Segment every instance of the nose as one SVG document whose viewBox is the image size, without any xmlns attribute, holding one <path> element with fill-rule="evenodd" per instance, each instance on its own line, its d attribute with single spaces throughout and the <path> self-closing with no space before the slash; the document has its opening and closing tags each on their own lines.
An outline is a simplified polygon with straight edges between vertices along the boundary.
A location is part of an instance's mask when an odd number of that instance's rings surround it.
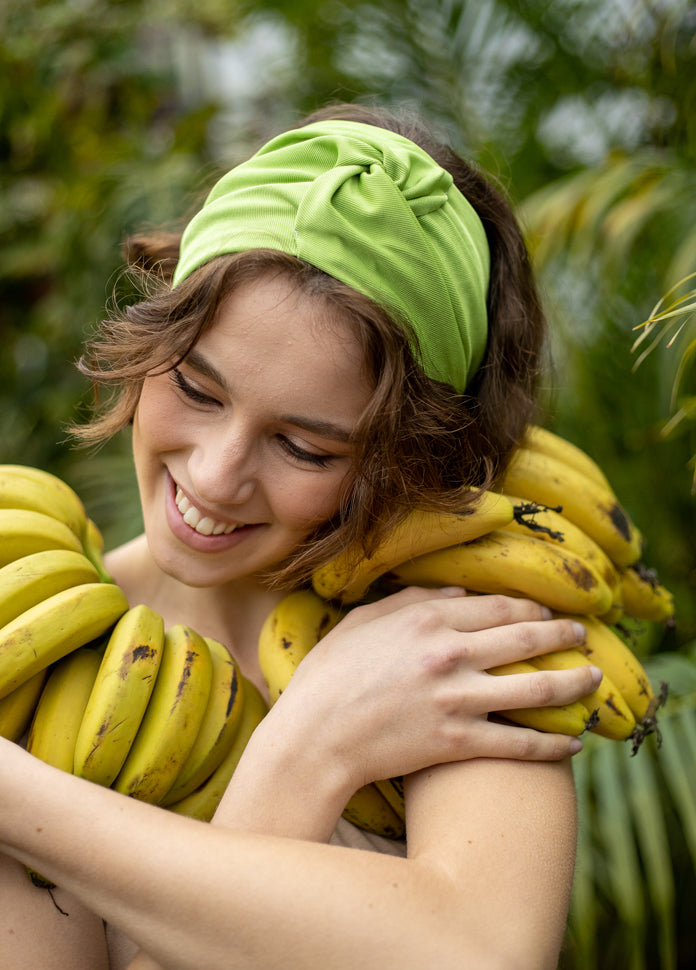
<svg viewBox="0 0 696 970">
<path fill-rule="evenodd" d="M 240 505 L 250 501 L 256 491 L 257 475 L 255 449 L 251 440 L 240 430 L 229 429 L 223 434 L 211 433 L 197 443 L 190 455 L 188 466 L 191 483 L 202 502 L 222 508 L 227 505 Z"/>
</svg>

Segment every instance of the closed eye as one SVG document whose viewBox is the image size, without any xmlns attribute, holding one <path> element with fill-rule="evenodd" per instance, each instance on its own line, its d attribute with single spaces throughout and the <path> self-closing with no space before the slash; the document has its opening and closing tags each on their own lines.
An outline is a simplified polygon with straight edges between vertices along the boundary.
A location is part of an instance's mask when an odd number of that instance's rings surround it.
<svg viewBox="0 0 696 970">
<path fill-rule="evenodd" d="M 283 449 L 292 457 L 300 461 L 324 468 L 329 466 L 334 459 L 332 455 L 312 453 L 301 448 L 291 439 L 283 435 L 278 435 L 278 439 Z"/>
<path fill-rule="evenodd" d="M 185 378 L 178 368 L 173 368 L 170 372 L 170 378 L 174 385 L 190 400 L 198 404 L 209 406 L 220 403 L 214 398 L 200 391 Z"/>
</svg>

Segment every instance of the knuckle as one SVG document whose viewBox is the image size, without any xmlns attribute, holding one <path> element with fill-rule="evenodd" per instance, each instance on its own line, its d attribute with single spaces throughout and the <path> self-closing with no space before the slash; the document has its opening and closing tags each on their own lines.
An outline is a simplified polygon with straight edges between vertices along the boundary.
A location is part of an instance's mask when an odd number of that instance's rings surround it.
<svg viewBox="0 0 696 970">
<path fill-rule="evenodd" d="M 516 729 L 512 741 L 512 757 L 522 760 L 526 760 L 530 758 L 535 754 L 536 748 L 536 739 L 531 731 Z"/>
<path fill-rule="evenodd" d="M 550 703 L 554 699 L 555 695 L 554 680 L 551 672 L 545 671 L 541 671 L 532 675 L 530 679 L 530 689 L 534 702 L 534 706 L 544 706 Z"/>
</svg>

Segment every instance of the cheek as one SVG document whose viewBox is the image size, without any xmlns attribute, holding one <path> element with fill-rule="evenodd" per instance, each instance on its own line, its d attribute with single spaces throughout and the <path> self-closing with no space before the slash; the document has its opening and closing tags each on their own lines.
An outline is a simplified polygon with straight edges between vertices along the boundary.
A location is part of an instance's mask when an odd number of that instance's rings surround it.
<svg viewBox="0 0 696 970">
<path fill-rule="evenodd" d="M 285 487 L 279 487 L 276 491 L 276 500 L 277 510 L 287 522 L 302 530 L 310 529 L 330 519 L 338 512 L 343 494 L 350 476 L 350 472 L 338 471 L 334 474 L 318 475 L 315 481 L 307 482 L 307 476 L 300 476 L 296 483 L 287 482 Z"/>
</svg>

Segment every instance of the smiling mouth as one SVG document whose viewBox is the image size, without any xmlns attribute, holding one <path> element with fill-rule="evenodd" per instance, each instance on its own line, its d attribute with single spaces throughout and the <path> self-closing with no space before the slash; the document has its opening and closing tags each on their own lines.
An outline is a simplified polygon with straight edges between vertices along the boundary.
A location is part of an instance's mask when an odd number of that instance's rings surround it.
<svg viewBox="0 0 696 970">
<path fill-rule="evenodd" d="M 244 527 L 243 523 L 232 524 L 216 520 L 209 516 L 205 516 L 190 502 L 181 489 L 177 485 L 175 496 L 175 503 L 185 523 L 199 534 L 207 536 L 218 535 L 228 535 L 240 528 Z"/>
</svg>

